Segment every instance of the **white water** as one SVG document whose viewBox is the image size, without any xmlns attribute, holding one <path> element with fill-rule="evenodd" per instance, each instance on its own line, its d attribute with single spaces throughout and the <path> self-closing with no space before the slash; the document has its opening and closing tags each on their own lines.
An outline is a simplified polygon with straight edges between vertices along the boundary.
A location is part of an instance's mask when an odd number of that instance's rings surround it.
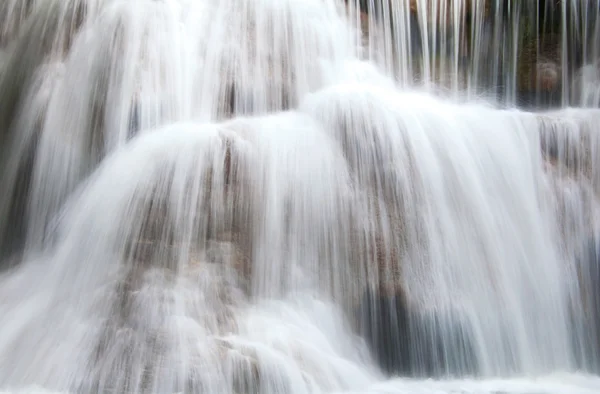
<svg viewBox="0 0 600 394">
<path fill-rule="evenodd" d="M 404 87 L 413 70 L 388 63 L 390 53 L 376 52 L 392 34 L 369 35 L 369 48 L 361 48 L 360 32 L 353 27 L 356 14 L 336 1 L 310 0 L 197 1 L 185 0 L 37 0 L 27 14 L 19 0 L 10 0 L 0 7 L 0 21 L 11 20 L 0 33 L 0 265 L 0 389 L 8 392 L 289 393 L 599 393 L 596 322 L 585 324 L 569 317 L 588 315 L 594 281 L 576 261 L 598 228 L 600 171 L 596 170 L 600 109 L 571 109 L 542 114 L 498 109 L 488 103 L 453 103 L 433 97 L 428 83 L 419 91 Z M 448 343 L 454 320 L 461 323 L 472 346 L 477 372 L 458 370 L 458 377 L 433 380 L 387 377 L 369 352 L 354 316 L 365 288 L 379 284 L 404 292 L 411 311 L 438 318 L 445 352 L 458 358 Z M 422 337 L 410 346 L 419 353 Z M 408 6 L 398 6 L 396 14 L 408 13 Z M 462 96 L 456 81 L 451 91 Z M 137 127 L 130 126 L 137 110 Z"/>
</svg>

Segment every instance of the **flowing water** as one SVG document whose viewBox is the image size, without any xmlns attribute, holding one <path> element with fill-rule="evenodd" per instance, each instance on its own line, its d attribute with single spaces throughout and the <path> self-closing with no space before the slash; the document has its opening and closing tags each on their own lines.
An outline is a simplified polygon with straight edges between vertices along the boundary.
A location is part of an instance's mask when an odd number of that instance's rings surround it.
<svg viewBox="0 0 600 394">
<path fill-rule="evenodd" d="M 3 0 L 0 12 L 0 393 L 307 393 L 580 394 L 600 392 L 600 311 L 597 243 L 600 218 L 599 54 L 600 4 L 595 0 L 562 1 L 557 7 L 540 0 L 522 8 L 518 2 L 472 0 L 360 1 L 353 4 L 327 0 Z M 520 54 L 525 48 L 540 73 L 562 80 L 552 109 L 523 111 Z M 382 297 L 403 299 L 388 315 L 408 309 L 407 342 L 396 331 L 373 345 L 368 336 L 385 325 L 361 316 L 374 290 Z M 548 20 L 558 20 L 556 48 L 547 52 L 540 34 Z M 392 372 L 383 360 L 388 352 L 410 358 Z M 544 87 L 548 80 L 526 71 L 528 86 Z M 546 103 L 538 88 L 528 102 L 528 110 Z"/>
</svg>

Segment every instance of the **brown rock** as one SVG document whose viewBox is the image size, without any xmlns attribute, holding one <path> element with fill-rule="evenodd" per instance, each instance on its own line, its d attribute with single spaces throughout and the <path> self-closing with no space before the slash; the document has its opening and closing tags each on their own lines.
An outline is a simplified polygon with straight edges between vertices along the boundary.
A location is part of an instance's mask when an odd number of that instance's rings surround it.
<svg viewBox="0 0 600 394">
<path fill-rule="evenodd" d="M 162 180 L 158 180 L 157 186 L 149 191 L 147 196 L 142 196 L 134 205 L 133 216 L 143 218 L 138 227 L 132 227 L 130 237 L 124 246 L 124 257 L 135 264 L 144 267 L 161 267 L 174 270 L 181 269 L 181 262 L 189 261 L 188 266 L 202 264 L 206 262 L 219 263 L 232 269 L 245 281 L 251 273 L 250 254 L 251 256 L 250 219 L 251 205 L 248 201 L 244 167 L 240 161 L 240 157 L 234 140 L 224 136 L 223 152 L 216 153 L 214 166 L 207 168 L 203 178 L 204 185 L 198 190 L 191 178 L 190 182 L 189 195 L 183 201 L 183 205 L 176 208 L 172 201 L 170 178 L 170 173 L 166 172 Z M 189 227 L 192 232 L 190 240 L 181 230 L 182 226 Z"/>
<path fill-rule="evenodd" d="M 369 217 L 373 218 L 370 229 L 356 239 L 357 252 L 352 254 L 356 258 L 357 274 L 366 279 L 365 283 L 359 284 L 359 295 L 362 290 L 362 286 L 377 288 L 380 294 L 405 294 L 403 279 L 402 255 L 405 249 L 406 237 L 402 213 L 396 209 L 392 209 L 392 204 L 382 202 L 371 204 Z"/>
<path fill-rule="evenodd" d="M 232 269 L 236 272 L 240 280 L 245 281 L 249 280 L 251 272 L 251 263 L 250 250 L 244 247 L 244 245 L 241 241 L 242 236 L 230 232 L 220 233 L 217 239 L 208 241 L 206 253 L 208 259 L 212 262 L 220 264 Z"/>
</svg>

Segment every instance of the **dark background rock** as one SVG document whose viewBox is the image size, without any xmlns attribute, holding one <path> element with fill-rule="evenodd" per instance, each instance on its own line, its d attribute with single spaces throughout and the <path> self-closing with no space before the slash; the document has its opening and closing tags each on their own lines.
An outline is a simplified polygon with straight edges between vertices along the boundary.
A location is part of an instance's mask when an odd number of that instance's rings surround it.
<svg viewBox="0 0 600 394">
<path fill-rule="evenodd" d="M 477 54 L 482 61 L 477 65 L 479 78 L 477 84 L 483 92 L 494 92 L 501 100 L 514 90 L 517 107 L 529 110 L 540 110 L 560 107 L 568 103 L 570 98 L 570 85 L 574 84 L 576 75 L 582 66 L 595 60 L 593 56 L 599 56 L 597 45 L 600 34 L 598 20 L 600 13 L 596 8 L 583 9 L 586 4 L 562 0 L 548 0 L 517 2 L 506 0 L 490 0 L 479 4 L 485 5 L 482 24 L 484 32 L 478 37 L 480 44 Z M 456 39 L 460 40 L 459 63 L 461 73 L 472 75 L 474 70 L 471 60 L 474 56 L 471 35 L 475 19 L 472 2 L 466 2 L 461 27 L 460 37 L 453 38 L 453 24 L 451 19 L 442 22 L 439 15 L 428 23 L 438 24 L 436 40 L 439 54 L 450 53 Z M 392 14 L 390 0 L 358 0 L 345 0 L 351 3 L 357 4 L 361 12 L 370 16 L 379 23 L 384 23 Z M 419 26 L 417 0 L 412 0 L 409 5 L 411 25 L 412 55 L 417 59 L 422 58 L 424 45 Z M 515 71 L 511 57 L 515 51 L 511 47 L 513 42 L 517 43 L 517 63 Z M 422 66 L 416 63 L 417 79 L 423 73 Z M 569 47 L 562 48 L 565 41 Z M 433 76 L 436 81 L 441 76 Z M 442 59 L 429 59 L 436 62 Z"/>
<path fill-rule="evenodd" d="M 415 377 L 439 377 L 473 375 L 477 373 L 478 363 L 474 346 L 467 328 L 452 315 L 433 313 L 429 314 L 411 307 L 401 291 L 390 292 L 384 289 L 375 290 L 367 289 L 363 295 L 358 313 L 360 331 L 370 348 L 373 356 L 383 371 L 389 375 L 395 375 Z"/>
</svg>

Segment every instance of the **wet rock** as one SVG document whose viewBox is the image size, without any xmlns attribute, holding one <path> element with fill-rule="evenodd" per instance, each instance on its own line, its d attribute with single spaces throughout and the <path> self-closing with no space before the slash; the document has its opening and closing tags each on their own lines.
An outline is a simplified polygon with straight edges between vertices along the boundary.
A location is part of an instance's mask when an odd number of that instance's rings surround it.
<svg viewBox="0 0 600 394">
<path fill-rule="evenodd" d="M 433 377 L 474 374 L 477 370 L 477 362 L 474 349 L 464 325 L 453 316 L 437 313 L 429 314 L 415 309 L 407 301 L 403 292 L 387 288 L 375 291 L 370 289 L 364 293 L 359 310 L 360 330 L 371 349 L 373 355 L 383 371 L 390 375 L 418 377 Z"/>
<path fill-rule="evenodd" d="M 260 352 L 260 349 L 250 345 L 240 343 L 233 339 L 217 339 L 218 359 L 223 374 L 231 388 L 226 392 L 239 394 L 262 393 L 293 393 L 298 388 L 293 386 L 293 381 L 290 379 L 288 371 L 281 365 L 279 357 L 275 357 Z"/>
<path fill-rule="evenodd" d="M 288 110 L 298 105 L 299 96 L 293 59 L 287 56 L 293 56 L 286 47 L 272 48 L 267 52 L 258 51 L 253 47 L 254 43 L 248 42 L 246 60 L 242 61 L 237 58 L 224 57 L 221 61 L 221 75 L 222 81 L 215 98 L 217 102 L 216 119 L 223 120 L 246 116 L 259 115 Z M 257 38 L 250 38 L 251 41 Z"/>
<path fill-rule="evenodd" d="M 600 242 L 591 240 L 585 251 L 584 256 L 578 268 L 578 276 L 580 283 L 580 291 L 581 289 L 583 307 L 586 315 L 595 316 L 595 320 L 600 324 Z"/>
<path fill-rule="evenodd" d="M 388 374 L 412 375 L 412 364 L 410 344 L 410 315 L 403 298 L 393 295 L 380 294 L 372 290 L 367 290 L 363 296 L 359 310 L 360 330 L 371 349 L 372 353 L 382 370 Z"/>
<path fill-rule="evenodd" d="M 238 286 L 246 292 L 249 287 L 249 282 L 252 268 L 249 250 L 242 248 L 240 241 L 241 237 L 225 233 L 214 239 L 207 240 L 204 247 L 200 244 L 179 243 L 170 244 L 156 240 L 142 239 L 131 244 L 127 255 L 132 266 L 131 276 L 134 283 L 137 276 L 143 275 L 146 270 L 158 267 L 178 272 L 184 270 L 195 270 L 206 265 L 217 266 L 222 270 L 224 275 L 233 276 Z"/>
<path fill-rule="evenodd" d="M 249 393 L 260 392 L 261 372 L 257 356 L 253 350 L 249 348 L 240 348 L 225 340 L 218 340 L 219 352 L 225 375 L 226 375 L 231 383 L 233 392 L 236 393 Z"/>
<path fill-rule="evenodd" d="M 530 65 L 528 69 L 519 78 L 520 82 L 519 97 L 522 106 L 526 108 L 541 108 L 556 107 L 560 105 L 561 101 L 561 88 L 562 84 L 561 77 L 561 67 L 554 61 L 541 58 L 534 64 Z"/>
<path fill-rule="evenodd" d="M 590 372 L 596 373 L 600 372 L 600 240 L 592 239 L 587 244 L 577 262 L 577 274 L 580 299 L 574 301 L 572 321 L 573 326 L 572 333 L 577 357 L 581 367 Z"/>
<path fill-rule="evenodd" d="M 350 264 L 350 275 L 347 280 L 353 284 L 352 288 L 346 289 L 350 293 L 345 297 L 349 303 L 344 305 L 351 311 L 363 296 L 361 292 L 364 286 L 378 284 L 374 286 L 397 289 L 402 287 L 403 281 L 402 262 L 406 252 L 408 240 L 403 213 L 398 205 L 384 201 L 384 196 L 370 196 L 366 198 L 368 206 L 356 212 L 361 217 L 354 219 L 359 221 L 359 226 L 349 234 L 349 244 L 352 250 L 349 254 Z M 368 218 L 366 223 L 362 222 L 364 218 Z M 366 187 L 373 187 L 367 183 Z M 373 189 L 371 194 L 375 194 Z"/>
<path fill-rule="evenodd" d="M 550 61 L 546 61 L 542 59 L 536 63 L 534 71 L 533 79 L 538 87 L 543 92 L 549 92 L 556 91 L 560 84 L 560 67 L 557 63 Z"/>
<path fill-rule="evenodd" d="M 129 114 L 127 139 L 130 139 L 137 135 L 140 130 L 141 126 L 140 111 L 140 104 L 136 99 L 132 104 Z"/>
<path fill-rule="evenodd" d="M 576 177 L 585 177 L 594 180 L 596 156 L 595 152 L 600 141 L 594 131 L 597 118 L 594 113 L 578 116 L 568 119 L 551 115 L 538 115 L 537 118 L 540 135 L 541 150 L 545 158 L 554 162 L 567 169 L 570 174 Z"/>
<path fill-rule="evenodd" d="M 145 264 L 175 268 L 184 252 L 193 253 L 200 251 L 206 253 L 217 244 L 234 244 L 243 250 L 248 251 L 251 244 L 250 205 L 244 167 L 241 161 L 240 154 L 232 140 L 224 138 L 223 145 L 212 152 L 213 164 L 205 167 L 200 178 L 191 178 L 183 189 L 172 190 L 173 169 L 165 171 L 148 190 L 141 190 L 137 200 L 133 205 L 133 216 L 139 218 L 130 224 L 131 238 L 124 246 L 124 255 Z M 249 275 L 249 264 L 243 263 L 241 258 L 236 258 L 232 265 Z M 179 192 L 187 195 L 180 201 Z M 248 261 L 249 252 L 243 254 Z M 183 232 L 183 228 L 190 229 Z M 199 180 L 202 184 L 196 185 Z"/>
<path fill-rule="evenodd" d="M 207 245 L 206 256 L 208 260 L 214 263 L 222 265 L 232 270 L 236 273 L 241 285 L 244 289 L 248 289 L 252 267 L 251 264 L 250 251 L 242 246 L 240 241 L 241 236 L 230 233 L 223 233 L 215 240 L 210 240 Z"/>
<path fill-rule="evenodd" d="M 589 55 L 595 52 L 597 41 L 595 28 L 598 15 L 593 5 L 582 2 L 568 2 L 561 0 L 544 0 L 537 2 L 523 2 L 519 26 L 521 42 L 518 57 L 518 91 L 521 103 L 526 107 L 543 108 L 561 106 L 563 98 L 562 87 L 576 83 L 578 70 L 590 59 Z"/>
<path fill-rule="evenodd" d="M 543 37 L 535 36 L 527 38 L 518 55 L 517 66 L 517 92 L 518 100 L 523 107 L 530 108 L 546 108 L 560 105 L 561 99 L 562 80 L 561 57 L 561 39 L 559 35 L 555 34 L 549 34 Z"/>
</svg>

